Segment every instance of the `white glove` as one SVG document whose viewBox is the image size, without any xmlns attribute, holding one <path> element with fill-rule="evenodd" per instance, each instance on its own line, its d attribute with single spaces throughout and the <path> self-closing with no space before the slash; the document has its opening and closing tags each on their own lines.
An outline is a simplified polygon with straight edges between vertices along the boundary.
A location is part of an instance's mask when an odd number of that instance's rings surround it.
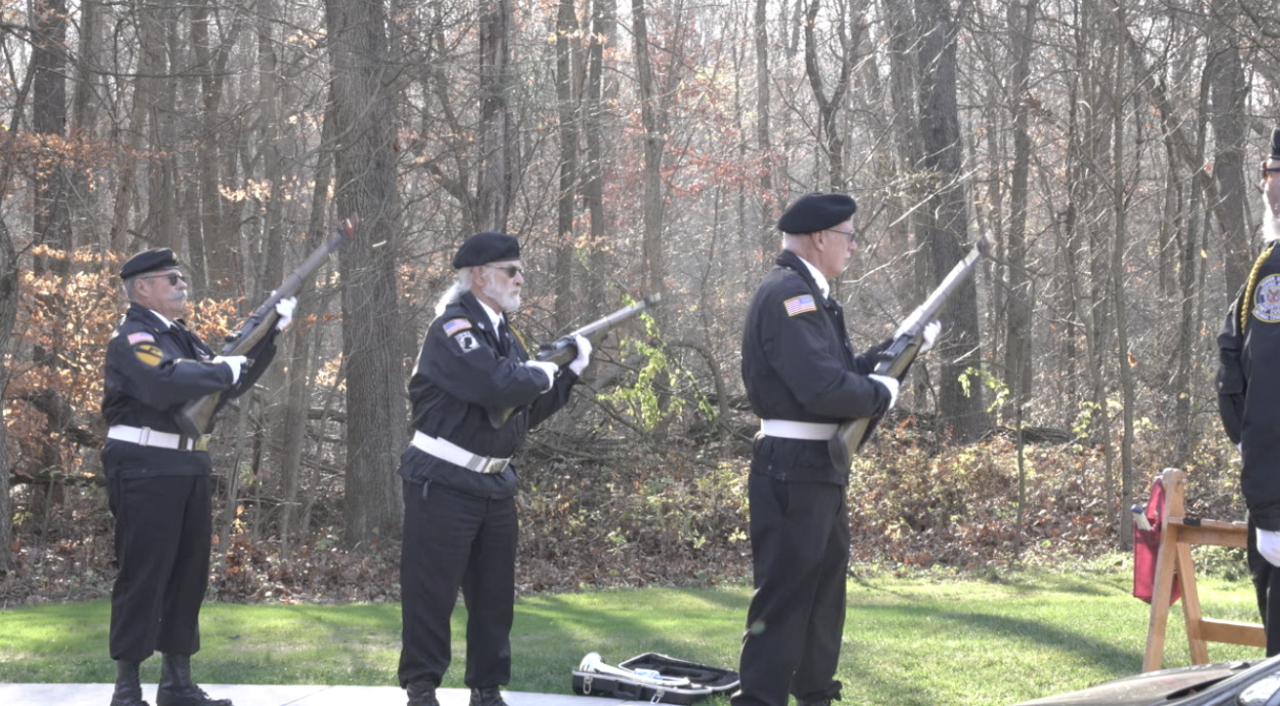
<svg viewBox="0 0 1280 706">
<path fill-rule="evenodd" d="M 577 375 L 581 375 L 584 369 L 588 366 L 593 348 L 591 343 L 588 339 L 581 335 L 574 335 L 574 344 L 577 350 L 577 355 L 574 360 L 569 363 L 568 367 Z"/>
<path fill-rule="evenodd" d="M 891 409 L 895 405 L 898 394 L 899 386 L 899 381 L 894 377 L 877 374 L 871 374 L 868 377 L 884 386 L 891 396 L 891 401 L 887 409 Z"/>
<path fill-rule="evenodd" d="M 1256 531 L 1257 547 L 1258 551 L 1272 566 L 1280 567 L 1280 532 L 1261 529 L 1257 527 Z"/>
<path fill-rule="evenodd" d="M 555 376 L 558 372 L 558 366 L 554 363 L 543 361 L 531 360 L 524 363 L 525 366 L 539 370 L 547 376 L 548 380 L 546 387 L 541 391 L 545 393 L 550 390 L 554 385 Z"/>
<path fill-rule="evenodd" d="M 276 324 L 276 331 L 284 331 L 291 324 L 294 312 L 297 302 L 296 297 L 288 297 L 278 301 L 275 308 L 279 318 Z"/>
<path fill-rule="evenodd" d="M 923 342 L 918 352 L 923 354 L 932 348 L 941 330 L 941 323 L 937 319 L 926 324 L 922 332 Z"/>
<path fill-rule="evenodd" d="M 246 364 L 247 357 L 240 355 L 235 355 L 231 356 L 217 356 L 212 359 L 212 363 L 225 363 L 231 370 L 233 379 L 232 384 L 236 384 L 240 375 L 242 366 Z"/>
</svg>

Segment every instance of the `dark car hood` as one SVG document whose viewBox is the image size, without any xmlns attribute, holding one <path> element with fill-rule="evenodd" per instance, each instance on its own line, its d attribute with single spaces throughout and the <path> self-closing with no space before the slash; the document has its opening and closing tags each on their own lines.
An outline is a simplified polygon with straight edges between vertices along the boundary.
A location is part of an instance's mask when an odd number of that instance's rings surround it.
<svg viewBox="0 0 1280 706">
<path fill-rule="evenodd" d="M 1020 703 L 1013 706 L 1146 706 L 1180 704 L 1182 699 L 1198 693 L 1223 680 L 1242 673 L 1259 662 L 1231 662 L 1184 667 L 1150 672 L 1120 679 L 1075 692 Z"/>
</svg>

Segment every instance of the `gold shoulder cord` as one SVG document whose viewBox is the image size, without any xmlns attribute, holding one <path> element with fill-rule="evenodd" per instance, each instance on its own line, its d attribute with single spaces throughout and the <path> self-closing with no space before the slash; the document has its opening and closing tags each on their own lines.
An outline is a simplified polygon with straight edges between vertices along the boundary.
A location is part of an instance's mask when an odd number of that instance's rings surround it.
<svg viewBox="0 0 1280 706">
<path fill-rule="evenodd" d="M 1273 241 L 1261 254 L 1256 260 L 1248 278 L 1247 285 L 1243 293 L 1243 297 L 1240 303 L 1240 333 L 1242 338 L 1245 334 L 1249 313 L 1252 309 L 1252 303 L 1256 291 L 1258 273 L 1263 263 L 1267 260 L 1277 243 Z"/>
<path fill-rule="evenodd" d="M 515 327 L 508 322 L 508 329 L 519 342 L 520 344 L 527 352 L 528 348 L 523 337 Z"/>
</svg>

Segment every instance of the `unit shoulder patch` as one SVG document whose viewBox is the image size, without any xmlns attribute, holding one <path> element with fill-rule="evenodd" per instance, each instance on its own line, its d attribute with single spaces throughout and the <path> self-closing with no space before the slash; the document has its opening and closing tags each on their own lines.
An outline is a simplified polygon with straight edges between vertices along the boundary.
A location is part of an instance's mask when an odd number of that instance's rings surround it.
<svg viewBox="0 0 1280 706">
<path fill-rule="evenodd" d="M 1280 274 L 1272 274 L 1263 279 L 1256 287 L 1254 300 L 1253 315 L 1257 320 L 1266 323 L 1275 323 L 1280 322 Z"/>
<path fill-rule="evenodd" d="M 788 316 L 795 316 L 802 313 L 816 311 L 817 307 L 814 298 L 811 294 L 807 294 L 788 299 L 784 301 L 784 307 Z"/>
<path fill-rule="evenodd" d="M 134 354 L 142 363 L 150 367 L 157 367 L 163 359 L 163 353 L 159 346 L 152 342 L 144 342 L 134 346 Z"/>
</svg>

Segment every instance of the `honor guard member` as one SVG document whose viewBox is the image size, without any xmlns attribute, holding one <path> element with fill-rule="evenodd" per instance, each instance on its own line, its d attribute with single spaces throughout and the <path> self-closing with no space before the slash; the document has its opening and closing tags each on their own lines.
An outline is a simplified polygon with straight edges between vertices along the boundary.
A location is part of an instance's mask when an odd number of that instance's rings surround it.
<svg viewBox="0 0 1280 706">
<path fill-rule="evenodd" d="M 118 672 L 111 706 L 144 706 L 139 678 L 139 664 L 158 650 L 162 653 L 161 677 L 157 691 L 157 706 L 231 706 L 231 700 L 212 700 L 191 680 L 190 657 L 200 649 L 198 616 L 208 581 L 211 544 L 210 458 L 207 437 L 184 437 L 175 416 L 185 403 L 219 392 L 233 398 L 250 389 L 275 354 L 274 332 L 254 351 L 249 366 L 245 356 L 217 356 L 180 319 L 187 305 L 187 282 L 171 249 L 154 249 L 137 254 L 124 263 L 120 273 L 130 305 L 107 347 L 102 411 L 109 427 L 101 458 L 108 484 L 109 507 L 115 519 L 115 551 L 119 571 L 113 587 L 109 647 Z M 277 331 L 289 325 L 296 300 L 289 298 L 279 302 Z"/>
<path fill-rule="evenodd" d="M 468 611 L 464 683 L 471 688 L 470 706 L 505 706 L 498 688 L 509 683 L 511 663 L 510 631 L 513 619 L 518 520 L 516 506 L 517 474 L 510 462 L 528 431 L 565 405 L 592 352 L 589 340 L 576 338 L 577 356 L 563 369 L 550 362 L 531 361 L 519 337 L 512 332 L 505 317 L 519 307 L 523 280 L 518 239 L 506 233 L 481 232 L 465 240 L 453 260 L 458 280 L 440 299 L 409 383 L 414 434 L 411 446 L 403 453 L 398 473 L 403 479 L 404 525 L 401 565 L 402 647 L 398 676 L 412 706 L 438 706 L 435 692 L 451 662 L 450 618 L 460 588 Z"/>
<path fill-rule="evenodd" d="M 1237 445 L 1242 457 L 1241 486 L 1248 513 L 1247 559 L 1266 636 L 1266 656 L 1280 654 L 1280 490 L 1280 363 L 1280 261 L 1280 180 L 1273 173 L 1280 170 L 1280 160 L 1273 157 L 1262 162 L 1263 251 L 1230 309 L 1218 340 L 1220 360 L 1217 382 L 1220 414 L 1227 436 Z"/>
<path fill-rule="evenodd" d="M 747 314 L 742 347 L 742 375 L 753 411 L 761 418 L 761 430 L 754 440 L 748 487 L 754 587 L 740 658 L 740 689 L 731 698 L 731 706 L 786 706 L 790 692 L 801 706 L 825 705 L 840 697 L 841 684 L 835 677 L 844 624 L 846 574 L 850 540 L 846 496 L 849 469 L 834 466 L 826 446 L 842 421 L 882 415 L 895 403 L 899 384 L 895 378 L 872 374 L 876 355 L 887 342 L 859 356 L 852 351 L 840 305 L 830 298 L 829 280 L 841 275 L 859 244 L 852 220 L 857 205 L 845 194 L 811 193 L 796 200 L 781 216 L 777 227 L 784 233 L 783 250 L 754 295 Z M 940 327 L 936 322 L 926 327 L 922 351 L 930 346 Z"/>
</svg>

